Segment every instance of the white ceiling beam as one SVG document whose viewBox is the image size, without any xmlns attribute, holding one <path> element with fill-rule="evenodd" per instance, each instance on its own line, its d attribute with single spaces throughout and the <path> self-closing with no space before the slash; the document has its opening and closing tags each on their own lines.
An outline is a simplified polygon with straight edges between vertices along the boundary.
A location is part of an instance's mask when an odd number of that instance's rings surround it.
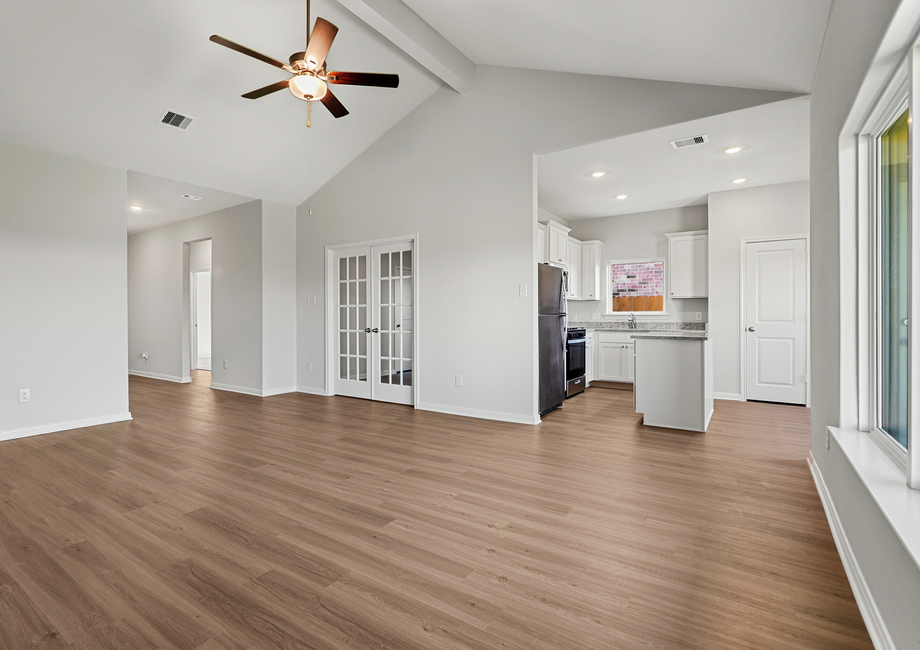
<svg viewBox="0 0 920 650">
<path fill-rule="evenodd" d="M 459 93 L 465 92 L 473 87 L 475 78 L 475 65 L 455 47 L 400 0 L 339 0 L 337 1 Z"/>
</svg>

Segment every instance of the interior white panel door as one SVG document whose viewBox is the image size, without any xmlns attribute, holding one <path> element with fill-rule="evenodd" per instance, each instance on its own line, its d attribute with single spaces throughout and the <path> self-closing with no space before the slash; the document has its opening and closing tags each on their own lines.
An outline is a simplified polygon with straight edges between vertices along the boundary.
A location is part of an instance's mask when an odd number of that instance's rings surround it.
<svg viewBox="0 0 920 650">
<path fill-rule="evenodd" d="M 806 403 L 807 341 L 806 311 L 807 307 L 806 245 L 804 238 L 779 241 L 750 243 L 746 245 L 745 311 L 746 383 L 746 399 L 799 404 Z"/>
<path fill-rule="evenodd" d="M 335 370 L 335 394 L 368 399 L 372 396 L 369 378 L 369 358 L 372 332 L 369 326 L 370 280 L 371 248 L 365 247 L 336 252 L 334 262 L 336 305 L 335 323 L 337 332 L 335 356 L 337 363 Z"/>
<path fill-rule="evenodd" d="M 414 318 L 414 283 L 412 242 L 349 249 L 337 252 L 334 259 L 336 293 L 336 360 L 335 394 L 405 404 L 413 404 Z"/>
<path fill-rule="evenodd" d="M 199 271 L 194 274 L 196 285 L 196 312 L 195 317 L 196 351 L 195 368 L 203 370 L 211 370 L 211 271 Z"/>
<path fill-rule="evenodd" d="M 413 358 L 414 314 L 413 307 L 414 283 L 412 242 L 404 242 L 373 247 L 373 285 L 374 325 L 372 329 L 371 352 L 373 377 L 372 386 L 372 398 L 376 400 L 407 404 L 413 404 Z"/>
</svg>

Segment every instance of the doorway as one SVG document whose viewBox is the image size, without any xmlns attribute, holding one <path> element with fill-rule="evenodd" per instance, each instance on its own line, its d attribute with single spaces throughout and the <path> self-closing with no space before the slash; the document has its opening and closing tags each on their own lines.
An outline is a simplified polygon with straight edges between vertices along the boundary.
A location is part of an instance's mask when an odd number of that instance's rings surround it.
<svg viewBox="0 0 920 650">
<path fill-rule="evenodd" d="M 211 270 L 206 270 L 192 272 L 192 328 L 192 369 L 211 371 Z"/>
<path fill-rule="evenodd" d="M 808 286 L 807 257 L 808 243 L 806 237 L 792 237 L 742 242 L 742 328 L 743 389 L 745 399 L 806 405 L 807 401 L 808 361 Z"/>
<path fill-rule="evenodd" d="M 189 369 L 210 371 L 212 367 L 212 249 L 212 240 L 206 239 L 187 243 L 189 247 L 189 324 L 190 328 Z"/>
<path fill-rule="evenodd" d="M 328 250 L 327 297 L 329 326 L 327 330 L 327 393 L 409 405 L 416 405 L 417 377 L 416 363 L 417 353 L 417 255 L 416 238 L 340 246 Z"/>
</svg>

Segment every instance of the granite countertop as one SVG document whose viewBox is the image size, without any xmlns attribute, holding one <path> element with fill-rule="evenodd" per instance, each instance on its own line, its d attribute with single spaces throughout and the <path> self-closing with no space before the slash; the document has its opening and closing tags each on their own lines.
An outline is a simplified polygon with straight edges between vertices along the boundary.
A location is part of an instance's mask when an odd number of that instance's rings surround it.
<svg viewBox="0 0 920 650">
<path fill-rule="evenodd" d="M 632 339 L 655 339 L 678 340 L 708 340 L 711 338 L 708 332 L 704 331 L 637 331 L 637 333 L 631 336 Z"/>
<path fill-rule="evenodd" d="M 706 334 L 707 322 L 653 321 L 640 321 L 635 329 L 629 327 L 628 322 L 623 320 L 603 321 L 583 321 L 573 320 L 568 323 L 568 327 L 581 327 L 592 330 L 601 331 L 616 331 L 641 333 L 658 332 L 665 334 L 678 333 L 686 333 Z"/>
</svg>

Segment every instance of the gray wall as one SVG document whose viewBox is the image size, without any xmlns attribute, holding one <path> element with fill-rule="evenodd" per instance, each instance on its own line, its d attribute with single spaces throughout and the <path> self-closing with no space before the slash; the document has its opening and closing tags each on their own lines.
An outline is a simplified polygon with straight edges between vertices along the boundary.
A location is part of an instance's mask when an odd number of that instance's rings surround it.
<svg viewBox="0 0 920 650">
<path fill-rule="evenodd" d="M 740 352 L 741 335 L 740 308 L 740 277 L 741 239 L 809 233 L 809 182 L 799 182 L 714 193 L 709 195 L 709 285 L 710 331 L 713 335 L 714 391 L 718 397 L 740 398 L 742 386 Z"/>
<path fill-rule="evenodd" d="M 580 240 L 599 240 L 604 242 L 601 263 L 611 260 L 638 259 L 649 257 L 668 257 L 669 251 L 667 233 L 707 229 L 707 205 L 699 205 L 618 216 L 570 221 L 569 225 L 572 229 L 569 235 Z M 695 320 L 696 312 L 701 313 L 703 322 L 707 319 L 708 303 L 707 299 L 673 299 L 666 297 L 667 321 Z M 598 314 L 603 314 L 605 305 L 600 301 L 569 301 L 569 311 L 577 313 L 577 318 L 587 320 Z"/>
<path fill-rule="evenodd" d="M 826 425 L 856 426 L 856 400 L 841 396 L 856 394 L 842 369 L 858 356 L 852 337 L 842 338 L 841 331 L 852 331 L 856 315 L 841 309 L 843 294 L 851 295 L 856 289 L 856 271 L 852 264 L 855 254 L 855 222 L 841 216 L 841 191 L 850 199 L 856 194 L 855 175 L 840 179 L 840 136 L 860 87 L 899 2 L 895 0 L 835 0 L 815 80 L 811 103 L 811 139 L 810 192 L 812 241 L 811 246 L 812 367 L 812 453 L 824 477 L 842 525 L 880 613 L 898 649 L 920 648 L 920 623 L 916 607 L 920 592 L 920 571 L 907 554 L 876 503 L 841 452 L 833 443 L 829 451 L 825 446 Z"/>
<path fill-rule="evenodd" d="M 262 246 L 263 274 L 262 279 L 263 303 L 263 395 L 268 395 L 295 391 L 297 386 L 296 339 L 296 207 L 268 201 L 263 201 L 262 222 Z"/>
<path fill-rule="evenodd" d="M 306 302 L 310 295 L 324 295 L 324 246 L 412 233 L 422 236 L 419 254 L 420 314 L 418 328 L 421 352 L 417 365 L 423 407 L 532 421 L 536 413 L 535 290 L 518 299 L 518 285 L 534 286 L 536 270 L 533 244 L 536 218 L 535 155 L 788 98 L 786 93 L 478 66 L 475 89 L 461 95 L 442 87 L 313 196 L 311 217 L 307 203 L 298 209 L 298 377 L 303 388 L 324 388 L 324 309 Z M 509 336 L 487 336 L 487 328 L 498 323 Z M 465 376 L 462 389 L 453 384 L 456 373 Z"/>
<path fill-rule="evenodd" d="M 129 418 L 126 367 L 126 170 L 0 140 L 0 333 L 0 439 Z M 21 404 L 18 399 L 19 388 L 30 388 L 32 401 Z"/>
<path fill-rule="evenodd" d="M 187 319 L 189 254 L 187 242 L 210 238 L 212 243 L 212 363 L 213 383 L 255 391 L 262 391 L 262 205 L 259 200 L 165 226 L 128 236 L 128 369 L 178 381 L 188 377 L 188 323 Z M 147 351 L 149 359 L 146 365 L 140 356 Z M 221 365 L 225 358 L 228 362 L 227 370 Z"/>
</svg>

